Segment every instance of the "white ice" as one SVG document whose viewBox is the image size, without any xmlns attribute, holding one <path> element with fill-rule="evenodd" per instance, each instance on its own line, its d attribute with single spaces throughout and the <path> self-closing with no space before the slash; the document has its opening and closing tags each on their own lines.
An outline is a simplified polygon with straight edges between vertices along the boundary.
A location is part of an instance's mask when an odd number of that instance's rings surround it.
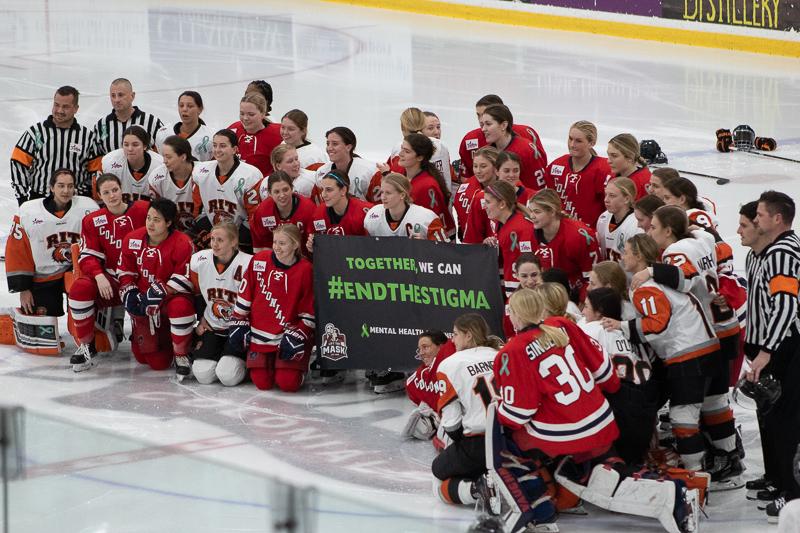
<svg viewBox="0 0 800 533">
<path fill-rule="evenodd" d="M 8 154 L 25 127 L 48 116 L 56 87 L 70 83 L 82 91 L 78 119 L 88 127 L 109 111 L 108 84 L 116 76 L 132 79 L 138 105 L 170 122 L 177 120 L 176 98 L 183 89 L 197 89 L 206 101 L 205 122 L 222 128 L 238 119 L 238 100 L 250 79 L 268 79 L 275 91 L 273 119 L 296 107 L 309 113 L 311 140 L 322 144 L 325 129 L 345 124 L 357 132 L 359 154 L 383 161 L 400 136 L 399 113 L 411 104 L 440 114 L 444 140 L 454 154 L 463 133 L 477 126 L 472 105 L 484 93 L 499 93 L 514 112 L 515 121 L 533 125 L 542 135 L 550 160 L 564 153 L 568 125 L 581 118 L 595 122 L 600 130 L 599 152 L 611 136 L 628 130 L 640 139 L 656 139 L 676 168 L 731 178 L 731 183 L 720 187 L 712 180 L 696 179 L 699 190 L 718 204 L 722 236 L 733 244 L 739 269 L 745 260 L 736 232 L 738 206 L 769 187 L 795 195 L 798 164 L 740 153 L 719 155 L 714 149 L 714 130 L 749 123 L 759 135 L 777 138 L 779 155 L 800 160 L 800 62 L 792 59 L 426 17 L 311 2 L 156 2 L 5 0 L 0 8 L 0 154 Z M 120 353 L 104 358 L 94 370 L 76 376 L 68 369 L 67 358 L 38 358 L 0 347 L 0 402 L 19 404 L 46 417 L 31 416 L 26 429 L 29 479 L 11 483 L 11 531 L 269 531 L 270 487 L 263 476 L 275 476 L 322 491 L 314 505 L 319 531 L 464 531 L 473 518 L 472 511 L 446 506 L 432 497 L 429 465 L 434 453 L 428 443 L 402 441 L 399 432 L 411 405 L 402 395 L 374 396 L 363 380 L 330 387 L 308 386 L 296 395 L 258 392 L 251 384 L 229 389 L 187 381 L 179 385 L 132 362 L 126 343 Z M 766 530 L 765 517 L 740 491 L 713 495 L 702 530 L 729 533 Z M 635 519 L 592 509 L 589 517 L 561 517 L 561 531 L 661 531 L 655 520 Z M 736 415 L 745 432 L 747 479 L 759 476 L 763 465 L 753 413 L 739 410 Z M 0 173 L 0 232 L 7 231 L 15 206 L 7 168 Z M 0 306 L 15 305 L 17 296 L 8 294 L 3 280 Z M 403 520 L 401 514 L 420 516 L 422 521 Z"/>
</svg>

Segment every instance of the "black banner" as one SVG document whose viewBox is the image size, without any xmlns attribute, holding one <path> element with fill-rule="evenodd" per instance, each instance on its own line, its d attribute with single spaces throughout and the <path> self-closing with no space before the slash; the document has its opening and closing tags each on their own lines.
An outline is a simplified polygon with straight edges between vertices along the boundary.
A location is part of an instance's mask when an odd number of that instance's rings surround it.
<svg viewBox="0 0 800 533">
<path fill-rule="evenodd" d="M 786 31 L 800 29 L 800 11 L 793 2 L 784 0 L 662 0 L 662 17 L 665 18 L 746 27 L 760 28 Z"/>
<path fill-rule="evenodd" d="M 418 335 L 427 329 L 438 329 L 450 334 L 455 317 L 470 312 L 480 313 L 486 320 L 494 334 L 502 335 L 503 302 L 498 275 L 496 249 L 483 245 L 458 245 L 413 239 L 340 236 L 318 234 L 314 240 L 314 271 L 317 349 L 322 368 L 343 369 L 347 368 L 404 370 L 413 368 L 419 363 L 414 358 Z"/>
</svg>

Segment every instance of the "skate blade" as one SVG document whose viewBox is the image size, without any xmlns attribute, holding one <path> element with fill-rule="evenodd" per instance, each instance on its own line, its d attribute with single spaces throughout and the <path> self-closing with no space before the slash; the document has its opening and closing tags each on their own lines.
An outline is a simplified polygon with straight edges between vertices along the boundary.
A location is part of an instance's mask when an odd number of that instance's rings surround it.
<svg viewBox="0 0 800 533">
<path fill-rule="evenodd" d="M 96 363 L 92 360 L 84 363 L 76 364 L 71 365 L 74 373 L 78 373 L 83 372 L 92 368 Z"/>
</svg>

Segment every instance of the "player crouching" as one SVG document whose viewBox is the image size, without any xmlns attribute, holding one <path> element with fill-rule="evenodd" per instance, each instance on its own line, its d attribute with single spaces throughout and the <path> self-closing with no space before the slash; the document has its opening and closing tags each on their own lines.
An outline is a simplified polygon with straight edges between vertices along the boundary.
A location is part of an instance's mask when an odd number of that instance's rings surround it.
<svg viewBox="0 0 800 533">
<path fill-rule="evenodd" d="M 133 339 L 132 348 L 134 356 L 139 363 L 148 365 L 154 370 L 165 370 L 171 366 L 174 358 L 178 376 L 187 376 L 191 370 L 189 355 L 195 316 L 194 307 L 190 297 L 192 287 L 188 278 L 189 264 L 193 250 L 192 243 L 188 236 L 175 229 L 177 218 L 177 207 L 174 202 L 162 198 L 153 201 L 147 213 L 146 225 L 129 233 L 123 241 L 119 267 L 119 277 L 121 289 L 121 299 L 132 320 Z"/>
</svg>

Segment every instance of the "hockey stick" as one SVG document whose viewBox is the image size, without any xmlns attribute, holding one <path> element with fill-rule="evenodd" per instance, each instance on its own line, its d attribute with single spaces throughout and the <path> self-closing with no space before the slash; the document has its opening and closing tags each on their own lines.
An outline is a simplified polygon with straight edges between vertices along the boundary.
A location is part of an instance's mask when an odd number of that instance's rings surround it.
<svg viewBox="0 0 800 533">
<path fill-rule="evenodd" d="M 793 159 L 785 157 L 760 152 L 756 151 L 735 149 L 733 151 L 739 152 L 765 157 L 791 162 L 800 163 L 800 160 Z"/>
<path fill-rule="evenodd" d="M 676 169 L 675 170 L 681 174 L 683 174 L 711 179 L 715 179 L 718 185 L 722 185 L 730 183 L 730 179 L 712 175 Z M 651 165 L 652 168 L 662 168 L 657 166 Z"/>
</svg>

